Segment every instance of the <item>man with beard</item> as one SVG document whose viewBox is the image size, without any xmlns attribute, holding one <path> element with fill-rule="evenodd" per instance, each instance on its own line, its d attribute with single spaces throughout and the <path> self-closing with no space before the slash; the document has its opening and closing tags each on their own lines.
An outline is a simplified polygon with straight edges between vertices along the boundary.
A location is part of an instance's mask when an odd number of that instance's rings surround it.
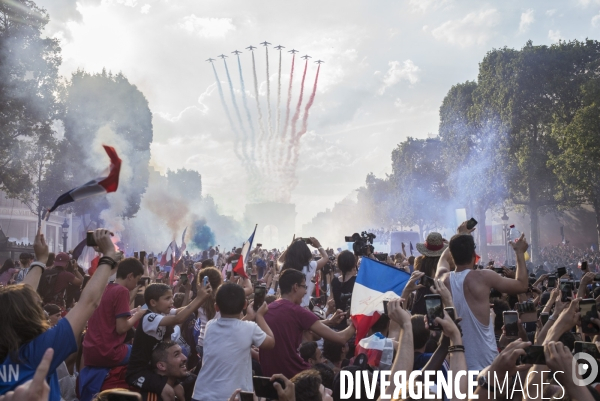
<svg viewBox="0 0 600 401">
<path fill-rule="evenodd" d="M 181 383 L 185 392 L 185 397 L 186 401 L 191 401 L 196 377 L 187 370 L 187 358 L 183 353 L 181 347 L 176 343 L 172 341 L 161 341 L 152 352 L 151 362 L 155 373 L 165 378 L 167 384 L 173 387 Z M 142 397 L 144 401 L 161 401 L 160 394 L 149 393 L 142 393 Z"/>
</svg>

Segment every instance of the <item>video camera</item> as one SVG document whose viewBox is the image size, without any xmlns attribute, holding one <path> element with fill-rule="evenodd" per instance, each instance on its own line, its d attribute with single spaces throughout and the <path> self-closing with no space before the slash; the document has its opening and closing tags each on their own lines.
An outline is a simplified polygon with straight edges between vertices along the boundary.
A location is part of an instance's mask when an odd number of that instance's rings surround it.
<svg viewBox="0 0 600 401">
<path fill-rule="evenodd" d="M 346 242 L 353 242 L 353 251 L 356 256 L 365 256 L 374 252 L 373 241 L 376 237 L 374 234 L 364 231 L 359 235 L 358 233 L 354 233 L 351 237 L 346 236 L 345 239 Z"/>
<path fill-rule="evenodd" d="M 367 256 L 372 253 L 378 260 L 383 261 L 387 259 L 388 254 L 374 254 L 373 240 L 376 238 L 376 235 L 364 231 L 359 235 L 358 233 L 354 233 L 351 237 L 347 236 L 345 238 L 345 242 L 353 242 L 353 251 L 356 256 Z"/>
</svg>

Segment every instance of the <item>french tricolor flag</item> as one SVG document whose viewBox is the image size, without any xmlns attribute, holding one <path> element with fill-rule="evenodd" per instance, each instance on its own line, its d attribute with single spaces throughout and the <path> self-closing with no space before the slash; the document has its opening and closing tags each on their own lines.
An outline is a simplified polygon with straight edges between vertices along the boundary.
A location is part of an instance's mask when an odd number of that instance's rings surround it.
<svg viewBox="0 0 600 401">
<path fill-rule="evenodd" d="M 48 215 L 62 205 L 93 196 L 117 191 L 119 181 L 119 177 L 121 165 L 121 160 L 118 156 L 114 148 L 104 145 L 103 146 L 110 159 L 110 167 L 107 175 L 90 181 L 83 185 L 72 189 L 59 197 L 51 208 L 47 212 Z"/>
<path fill-rule="evenodd" d="M 236 266 L 233 267 L 233 271 L 244 278 L 248 278 L 245 267 L 247 262 L 249 259 L 249 255 L 252 245 L 256 230 L 257 226 L 255 224 L 255 228 L 248 241 L 243 244 L 241 256 L 238 260 Z"/>
<path fill-rule="evenodd" d="M 360 266 L 352 294 L 351 305 L 351 315 L 352 321 L 356 329 L 356 344 L 365 337 L 369 330 L 377 321 L 383 313 L 383 301 L 397 298 L 401 296 L 403 290 L 410 278 L 410 274 L 396 268 L 366 257 L 362 257 Z"/>
</svg>

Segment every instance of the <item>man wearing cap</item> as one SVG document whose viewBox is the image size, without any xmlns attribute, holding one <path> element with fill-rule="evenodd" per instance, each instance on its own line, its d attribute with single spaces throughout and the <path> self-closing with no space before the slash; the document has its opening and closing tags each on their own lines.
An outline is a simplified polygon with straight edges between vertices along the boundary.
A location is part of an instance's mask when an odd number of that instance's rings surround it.
<svg viewBox="0 0 600 401">
<path fill-rule="evenodd" d="M 54 269 L 58 270 L 59 272 L 52 291 L 52 295 L 56 304 L 64 308 L 65 307 L 64 300 L 64 292 L 69 284 L 76 286 L 80 286 L 83 282 L 83 278 L 76 268 L 71 272 L 67 271 L 66 268 L 70 262 L 70 257 L 68 253 L 61 252 L 56 255 L 54 263 Z"/>
</svg>

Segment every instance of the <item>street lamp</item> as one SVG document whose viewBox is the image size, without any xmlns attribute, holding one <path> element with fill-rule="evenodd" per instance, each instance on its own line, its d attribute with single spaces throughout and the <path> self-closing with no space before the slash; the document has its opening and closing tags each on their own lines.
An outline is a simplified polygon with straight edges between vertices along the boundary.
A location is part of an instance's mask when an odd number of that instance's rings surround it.
<svg viewBox="0 0 600 401">
<path fill-rule="evenodd" d="M 67 252 L 67 239 L 68 235 L 69 225 L 66 218 L 65 217 L 63 224 L 62 223 L 63 242 L 63 251 L 66 252 Z"/>
<path fill-rule="evenodd" d="M 503 217 L 502 215 L 501 219 L 503 222 L 503 234 L 504 238 L 505 256 L 505 261 L 508 261 L 508 246 L 507 239 L 508 235 L 507 231 L 508 227 L 508 222 L 509 218 L 506 213 L 505 209 L 503 207 Z"/>
</svg>

